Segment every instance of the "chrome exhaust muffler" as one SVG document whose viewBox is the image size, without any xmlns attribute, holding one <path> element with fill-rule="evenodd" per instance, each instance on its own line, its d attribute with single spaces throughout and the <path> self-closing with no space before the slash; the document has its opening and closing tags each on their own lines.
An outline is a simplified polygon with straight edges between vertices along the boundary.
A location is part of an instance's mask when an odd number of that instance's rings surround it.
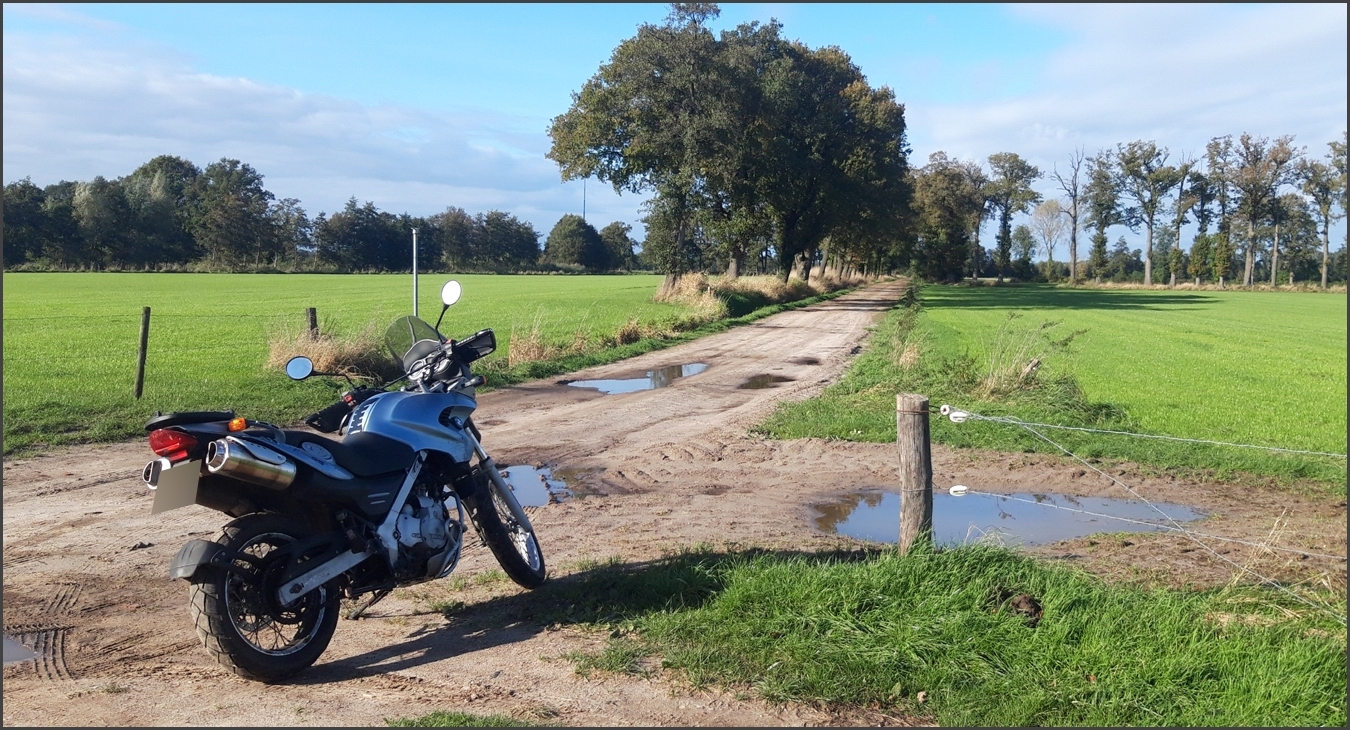
<svg viewBox="0 0 1350 730">
<path fill-rule="evenodd" d="M 210 473 L 234 478 L 278 490 L 286 488 L 294 481 L 297 471 L 296 465 L 286 456 L 258 444 L 242 441 L 231 435 L 207 444 L 206 467 Z"/>
</svg>

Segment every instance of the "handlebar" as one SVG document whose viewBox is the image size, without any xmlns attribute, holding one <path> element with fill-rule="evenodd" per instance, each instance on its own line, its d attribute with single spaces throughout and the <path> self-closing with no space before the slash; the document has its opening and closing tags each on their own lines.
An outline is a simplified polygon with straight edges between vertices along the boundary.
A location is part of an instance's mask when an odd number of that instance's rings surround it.
<svg viewBox="0 0 1350 730">
<path fill-rule="evenodd" d="M 342 421 L 358 404 L 384 391 L 372 388 L 357 388 L 342 395 L 340 400 L 306 417 L 304 422 L 319 431 L 329 433 L 336 431 L 341 425 Z"/>
<path fill-rule="evenodd" d="M 336 431 L 340 426 L 343 419 L 352 409 L 346 402 L 339 401 L 323 409 L 306 417 L 303 421 L 320 432 L 329 433 Z"/>
</svg>

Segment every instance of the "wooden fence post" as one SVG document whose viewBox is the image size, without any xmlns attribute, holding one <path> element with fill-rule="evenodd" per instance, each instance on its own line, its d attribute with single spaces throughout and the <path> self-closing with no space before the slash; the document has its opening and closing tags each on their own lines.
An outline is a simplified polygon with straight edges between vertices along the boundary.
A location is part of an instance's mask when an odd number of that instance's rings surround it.
<svg viewBox="0 0 1350 730">
<path fill-rule="evenodd" d="M 929 422 L 929 399 L 925 396 L 913 394 L 898 394 L 897 399 L 897 444 L 899 456 L 899 474 L 901 497 L 899 548 L 901 554 L 907 553 L 916 541 L 932 542 L 932 514 L 933 504 L 931 454 Z"/>
<path fill-rule="evenodd" d="M 316 308 L 311 307 L 306 309 L 306 315 L 309 333 L 309 338 L 312 340 L 317 340 L 319 335 L 317 320 Z"/>
<path fill-rule="evenodd" d="M 151 308 L 147 306 L 143 308 L 139 338 L 139 344 L 137 370 L 134 391 L 134 397 L 138 399 L 142 398 L 148 340 L 148 334 L 150 322 Z"/>
</svg>

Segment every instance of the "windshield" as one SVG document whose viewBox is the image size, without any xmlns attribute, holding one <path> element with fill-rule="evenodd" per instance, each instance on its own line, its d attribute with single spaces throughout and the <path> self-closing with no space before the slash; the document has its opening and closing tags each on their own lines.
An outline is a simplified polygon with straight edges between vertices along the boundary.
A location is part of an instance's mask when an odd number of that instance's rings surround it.
<svg viewBox="0 0 1350 730">
<path fill-rule="evenodd" d="M 439 348 L 442 342 L 440 335 L 432 326 L 413 316 L 405 316 L 394 321 L 387 330 L 385 336 L 385 344 L 394 358 L 403 368 L 405 372 L 409 371 L 413 362 L 424 357 Z"/>
</svg>

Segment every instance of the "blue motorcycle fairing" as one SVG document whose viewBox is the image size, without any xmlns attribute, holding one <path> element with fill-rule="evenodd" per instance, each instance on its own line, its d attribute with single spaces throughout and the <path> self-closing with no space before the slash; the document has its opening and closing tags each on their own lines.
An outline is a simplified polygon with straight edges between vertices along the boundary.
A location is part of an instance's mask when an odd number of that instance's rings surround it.
<svg viewBox="0 0 1350 730">
<path fill-rule="evenodd" d="M 462 393 L 426 393 L 399 391 L 383 393 L 361 403 L 352 413 L 348 421 L 347 436 L 363 432 L 377 434 L 406 444 L 415 451 L 437 451 L 446 453 L 456 462 L 468 461 L 474 453 L 472 443 L 464 430 L 464 423 L 476 408 L 476 400 Z"/>
</svg>

